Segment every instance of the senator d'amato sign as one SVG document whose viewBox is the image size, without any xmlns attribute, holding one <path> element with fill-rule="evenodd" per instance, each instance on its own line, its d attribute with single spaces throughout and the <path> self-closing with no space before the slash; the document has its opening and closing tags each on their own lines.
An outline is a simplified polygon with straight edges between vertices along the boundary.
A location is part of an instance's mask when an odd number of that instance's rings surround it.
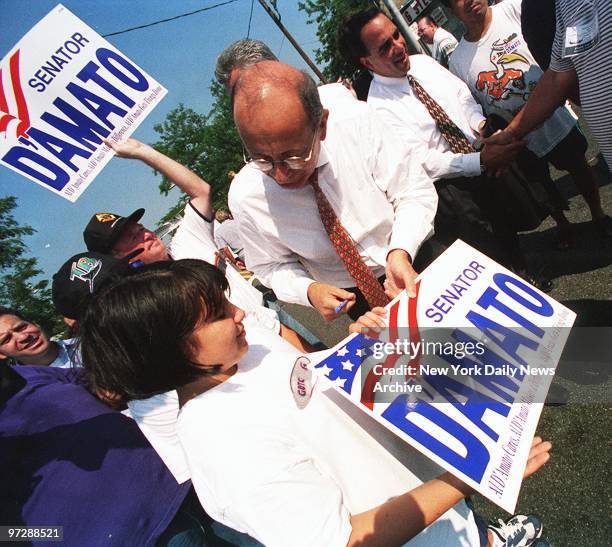
<svg viewBox="0 0 612 547">
<path fill-rule="evenodd" d="M 546 395 L 575 317 L 573 312 L 467 244 L 458 240 L 418 277 L 416 298 L 408 298 L 404 292 L 388 305 L 388 329 L 375 333 L 352 335 L 336 346 L 327 357 L 313 365 L 314 371 L 330 380 L 339 393 L 386 428 L 508 512 L 514 512 L 529 451 Z"/>
<path fill-rule="evenodd" d="M 166 89 L 62 5 L 58 5 L 25 35 L 3 58 L 0 67 L 0 163 L 73 203 L 114 155 L 102 141 L 105 136 L 121 140 L 128 137 L 166 94 Z"/>
</svg>

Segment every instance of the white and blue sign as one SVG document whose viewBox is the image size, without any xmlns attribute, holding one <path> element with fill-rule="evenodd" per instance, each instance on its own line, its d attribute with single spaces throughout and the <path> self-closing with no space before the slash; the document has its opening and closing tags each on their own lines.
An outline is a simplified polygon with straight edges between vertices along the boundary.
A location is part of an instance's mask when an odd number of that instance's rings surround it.
<svg viewBox="0 0 612 547">
<path fill-rule="evenodd" d="M 25 35 L 15 47 L 5 56 L 0 65 L 0 162 L 6 166 L 51 191 L 74 202 L 114 155 L 101 140 L 106 137 L 122 140 L 129 136 L 166 94 L 165 88 L 63 6 L 58 5 Z"/>
<path fill-rule="evenodd" d="M 457 241 L 418 277 L 416 298 L 409 299 L 404 293 L 388 305 L 388 330 L 369 336 L 353 335 L 343 341 L 324 359 L 313 366 L 313 370 L 330 380 L 341 394 L 412 446 L 510 513 L 514 512 L 529 451 L 546 395 L 575 317 L 574 313 L 464 242 Z"/>
</svg>

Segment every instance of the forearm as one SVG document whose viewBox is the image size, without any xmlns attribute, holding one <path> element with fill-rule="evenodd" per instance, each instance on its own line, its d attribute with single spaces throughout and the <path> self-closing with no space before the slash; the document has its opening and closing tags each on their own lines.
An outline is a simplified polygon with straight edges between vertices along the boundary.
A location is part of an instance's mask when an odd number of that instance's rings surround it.
<svg viewBox="0 0 612 547">
<path fill-rule="evenodd" d="M 153 169 L 157 171 L 170 180 L 186 194 L 191 198 L 192 202 L 201 214 L 209 218 L 212 216 L 212 209 L 210 201 L 210 185 L 192 171 L 181 164 L 149 146 L 143 146 L 139 151 L 137 159 L 141 160 Z"/>
<path fill-rule="evenodd" d="M 538 83 L 533 93 L 523 108 L 515 117 L 506 129 L 518 138 L 523 137 L 546 121 L 559 106 L 563 105 L 566 99 L 573 96 L 577 87 L 577 78 L 574 70 L 559 72 L 548 69 Z"/>
<path fill-rule="evenodd" d="M 351 516 L 352 532 L 348 542 L 348 546 L 357 545 L 364 547 L 379 545 L 402 545 L 418 534 L 461 500 L 474 492 L 467 485 L 447 472 L 400 496 L 394 498 L 377 507 L 362 513 Z"/>
<path fill-rule="evenodd" d="M 431 181 L 428 188 L 416 188 L 410 200 L 402 200 L 396 207 L 392 234 L 389 243 L 389 250 L 404 249 L 413 260 L 416 256 L 419 248 L 434 232 L 434 220 L 438 203 L 438 196 Z"/>
</svg>

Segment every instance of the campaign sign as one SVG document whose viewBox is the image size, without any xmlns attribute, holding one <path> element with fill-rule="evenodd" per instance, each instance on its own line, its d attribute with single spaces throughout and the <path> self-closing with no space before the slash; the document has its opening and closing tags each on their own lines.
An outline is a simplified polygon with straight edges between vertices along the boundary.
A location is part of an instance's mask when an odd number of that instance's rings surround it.
<svg viewBox="0 0 612 547">
<path fill-rule="evenodd" d="M 327 378 L 341 394 L 412 446 L 510 513 L 514 512 L 529 451 L 546 395 L 575 317 L 574 313 L 464 242 L 457 241 L 418 277 L 416 298 L 408 298 L 404 292 L 387 306 L 387 330 L 349 336 L 313 367 L 314 371 Z"/>
<path fill-rule="evenodd" d="M 104 137 L 122 140 L 128 137 L 166 94 L 166 89 L 62 5 L 58 5 L 25 35 L 0 63 L 0 162 L 54 193 L 74 202 L 113 156 L 109 148 L 101 142 Z"/>
</svg>

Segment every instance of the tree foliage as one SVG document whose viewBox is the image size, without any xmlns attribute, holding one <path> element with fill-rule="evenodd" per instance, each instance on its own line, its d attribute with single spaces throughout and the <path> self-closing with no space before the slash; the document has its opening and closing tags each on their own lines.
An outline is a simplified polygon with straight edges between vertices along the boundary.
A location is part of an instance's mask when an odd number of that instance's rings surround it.
<svg viewBox="0 0 612 547">
<path fill-rule="evenodd" d="M 324 67 L 323 72 L 329 81 L 335 81 L 340 77 L 353 79 L 357 70 L 341 57 L 337 47 L 336 38 L 337 29 L 342 19 L 349 14 L 377 3 L 367 0 L 305 0 L 298 3 L 298 7 L 307 14 L 309 23 L 318 25 L 316 34 L 322 47 L 315 50 L 316 60 L 318 64 Z"/>
<path fill-rule="evenodd" d="M 15 260 L 26 251 L 26 246 L 22 239 L 25 236 L 33 234 L 34 230 L 28 226 L 20 226 L 12 215 L 12 211 L 16 206 L 17 202 L 15 196 L 7 196 L 0 199 L 0 269 L 10 268 Z"/>
<path fill-rule="evenodd" d="M 35 280 L 42 272 L 37 266 L 37 259 L 24 256 L 27 251 L 27 246 L 22 237 L 35 233 L 32 227 L 19 225 L 12 213 L 17 204 L 16 198 L 12 196 L 7 196 L 0 199 L 0 305 L 18 309 L 24 316 L 38 324 L 49 334 L 59 334 L 64 332 L 64 325 L 53 305 L 48 280 Z"/>
<path fill-rule="evenodd" d="M 181 104 L 169 113 L 163 123 L 155 125 L 154 129 L 160 135 L 160 139 L 153 144 L 154 148 L 189 168 L 205 180 L 211 185 L 213 205 L 214 209 L 227 205 L 227 194 L 232 177 L 243 165 L 241 141 L 234 125 L 230 101 L 221 85 L 213 81 L 210 87 L 214 102 L 210 112 L 204 116 Z M 159 222 L 164 222 L 170 219 L 182 208 L 187 197 L 183 195 L 177 204 Z M 168 194 L 172 183 L 165 178 L 160 185 L 160 192 Z"/>
</svg>

